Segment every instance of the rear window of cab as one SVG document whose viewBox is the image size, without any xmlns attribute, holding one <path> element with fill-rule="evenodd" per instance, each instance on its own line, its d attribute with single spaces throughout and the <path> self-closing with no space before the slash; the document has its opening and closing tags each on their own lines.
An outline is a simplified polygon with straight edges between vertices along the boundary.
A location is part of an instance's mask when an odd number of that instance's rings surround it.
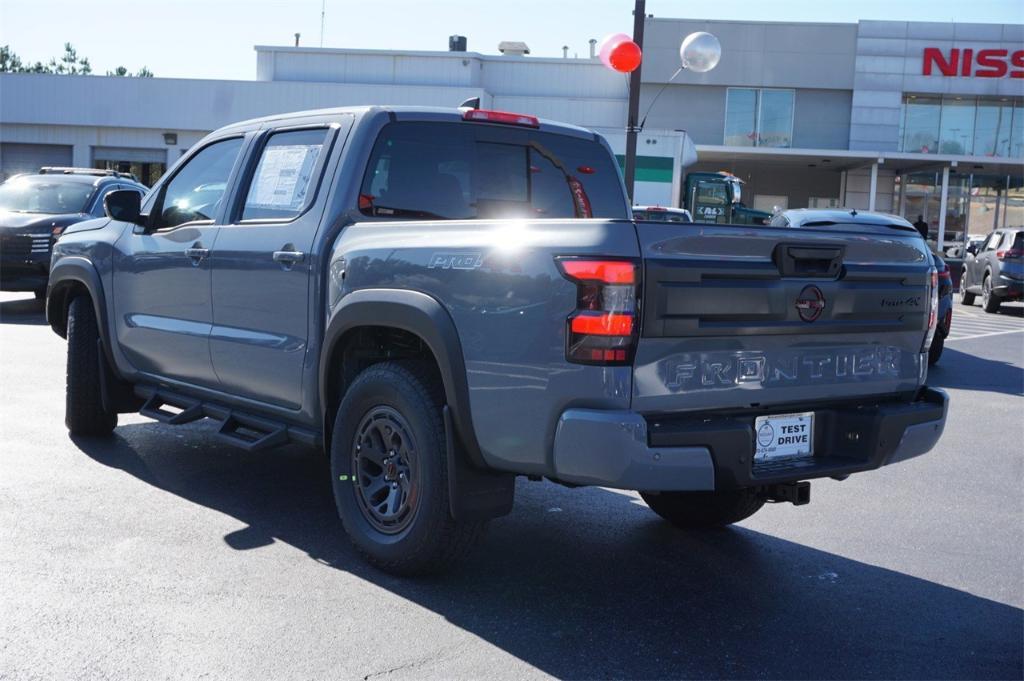
<svg viewBox="0 0 1024 681">
<path fill-rule="evenodd" d="M 359 209 L 364 215 L 382 218 L 438 220 L 457 219 L 549 218 L 589 218 L 626 219 L 628 215 L 618 169 L 608 151 L 597 141 L 521 128 L 472 123 L 393 122 L 384 127 L 375 142 L 360 190 Z"/>
</svg>

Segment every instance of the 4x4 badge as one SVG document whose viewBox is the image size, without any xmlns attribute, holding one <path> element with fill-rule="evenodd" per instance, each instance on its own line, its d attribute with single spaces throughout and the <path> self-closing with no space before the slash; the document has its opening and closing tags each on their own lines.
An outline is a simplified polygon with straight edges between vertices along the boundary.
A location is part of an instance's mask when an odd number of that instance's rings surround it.
<svg viewBox="0 0 1024 681">
<path fill-rule="evenodd" d="M 823 294 L 817 286 L 811 285 L 807 285 L 798 296 L 795 302 L 795 306 L 801 319 L 805 322 L 812 322 L 819 318 L 825 307 L 825 299 Z"/>
</svg>

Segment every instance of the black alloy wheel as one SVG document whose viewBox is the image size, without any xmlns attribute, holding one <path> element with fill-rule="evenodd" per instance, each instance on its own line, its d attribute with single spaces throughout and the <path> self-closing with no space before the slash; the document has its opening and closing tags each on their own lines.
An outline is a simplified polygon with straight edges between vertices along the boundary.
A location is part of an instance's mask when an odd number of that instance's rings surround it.
<svg viewBox="0 0 1024 681">
<path fill-rule="evenodd" d="M 411 428 L 399 412 L 389 406 L 373 407 L 364 417 L 358 426 L 352 448 L 352 467 L 356 499 L 363 516 L 372 527 L 385 534 L 395 534 L 401 532 L 412 522 L 418 507 L 420 483 L 416 463 L 416 447 Z"/>
</svg>

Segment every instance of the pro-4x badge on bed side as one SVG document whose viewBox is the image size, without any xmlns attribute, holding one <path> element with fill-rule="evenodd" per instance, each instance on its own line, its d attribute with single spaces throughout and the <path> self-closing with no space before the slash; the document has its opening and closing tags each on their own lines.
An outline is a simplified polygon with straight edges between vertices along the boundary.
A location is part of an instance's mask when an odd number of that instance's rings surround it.
<svg viewBox="0 0 1024 681">
<path fill-rule="evenodd" d="M 811 285 L 807 285 L 798 296 L 795 302 L 795 306 L 801 319 L 805 322 L 812 322 L 819 318 L 825 307 L 825 299 L 823 294 L 817 286 Z"/>
</svg>

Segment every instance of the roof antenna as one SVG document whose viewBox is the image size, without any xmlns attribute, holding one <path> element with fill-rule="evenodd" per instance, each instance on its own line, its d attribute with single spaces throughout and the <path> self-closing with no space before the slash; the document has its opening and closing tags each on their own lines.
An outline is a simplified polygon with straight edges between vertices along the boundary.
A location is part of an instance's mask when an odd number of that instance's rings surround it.
<svg viewBox="0 0 1024 681">
<path fill-rule="evenodd" d="M 458 108 L 480 109 L 480 97 L 474 97 L 465 100 L 460 104 Z"/>
<path fill-rule="evenodd" d="M 852 217 L 856 217 L 857 213 L 856 209 L 852 209 L 850 213 Z"/>
</svg>

